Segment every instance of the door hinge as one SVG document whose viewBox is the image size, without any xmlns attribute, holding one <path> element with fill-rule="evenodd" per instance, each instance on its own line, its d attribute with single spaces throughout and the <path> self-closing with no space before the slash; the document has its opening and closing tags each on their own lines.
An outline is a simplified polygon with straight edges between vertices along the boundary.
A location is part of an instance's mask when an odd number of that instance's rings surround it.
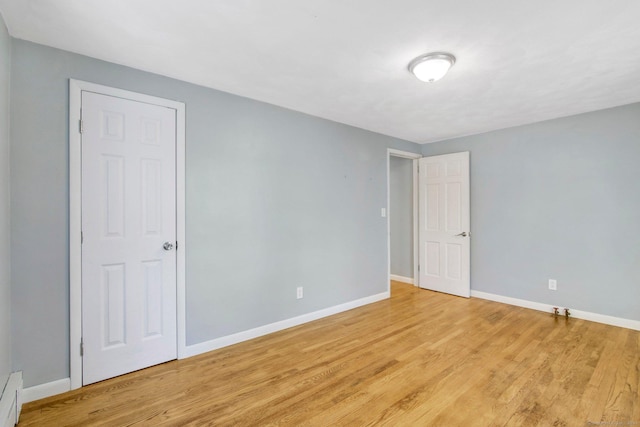
<svg viewBox="0 0 640 427">
<path fill-rule="evenodd" d="M 178 241 L 176 241 L 175 246 L 176 252 L 178 249 Z"/>
<path fill-rule="evenodd" d="M 81 118 L 79 121 L 79 133 L 82 134 L 83 132 L 83 121 Z"/>
<path fill-rule="evenodd" d="M 82 245 L 84 240 L 83 236 L 83 232 L 81 230 L 81 243 Z"/>
<path fill-rule="evenodd" d="M 84 352 L 84 348 L 83 341 L 81 338 L 80 347 L 80 355 L 83 356 Z"/>
</svg>

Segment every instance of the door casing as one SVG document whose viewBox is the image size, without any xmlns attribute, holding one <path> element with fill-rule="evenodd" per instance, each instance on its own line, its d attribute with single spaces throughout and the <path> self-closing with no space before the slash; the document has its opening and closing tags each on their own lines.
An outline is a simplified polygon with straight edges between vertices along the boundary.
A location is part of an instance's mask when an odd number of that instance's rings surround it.
<svg viewBox="0 0 640 427">
<path fill-rule="evenodd" d="M 81 216 L 82 212 L 81 185 L 82 170 L 80 120 L 82 91 L 88 91 L 176 109 L 176 233 L 178 245 L 177 252 L 176 275 L 177 293 L 176 297 L 177 329 L 177 345 L 178 359 L 186 357 L 186 313 L 185 282 L 186 278 L 185 263 L 186 244 L 185 227 L 185 109 L 184 103 L 123 90 L 78 80 L 70 79 L 69 86 L 69 216 L 70 319 L 70 389 L 76 389 L 82 387 L 82 357 L 81 353 L 82 321 L 81 290 L 82 286 L 81 253 Z"/>
</svg>

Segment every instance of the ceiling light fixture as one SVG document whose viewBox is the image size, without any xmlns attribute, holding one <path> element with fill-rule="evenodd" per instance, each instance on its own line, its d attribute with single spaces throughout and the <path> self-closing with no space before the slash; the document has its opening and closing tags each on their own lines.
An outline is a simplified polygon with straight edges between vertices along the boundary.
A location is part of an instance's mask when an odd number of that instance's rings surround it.
<svg viewBox="0 0 640 427">
<path fill-rule="evenodd" d="M 450 68 L 455 64 L 456 59 L 452 54 L 440 52 L 435 52 L 419 56 L 409 63 L 408 69 L 420 80 L 426 82 L 434 82 L 444 77 Z"/>
</svg>

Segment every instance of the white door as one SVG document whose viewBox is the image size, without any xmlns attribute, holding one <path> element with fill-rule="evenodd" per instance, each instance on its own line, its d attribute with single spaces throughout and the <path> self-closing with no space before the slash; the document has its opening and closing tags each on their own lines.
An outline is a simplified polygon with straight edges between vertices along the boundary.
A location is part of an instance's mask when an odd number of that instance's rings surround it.
<svg viewBox="0 0 640 427">
<path fill-rule="evenodd" d="M 83 384 L 88 384 L 177 358 L 176 315 L 176 110 L 169 108 L 91 92 L 82 91 L 82 304 Z"/>
<path fill-rule="evenodd" d="M 419 249 L 420 287 L 466 297 L 470 297 L 470 201 L 469 178 L 469 152 L 421 158 L 419 162 Z"/>
</svg>

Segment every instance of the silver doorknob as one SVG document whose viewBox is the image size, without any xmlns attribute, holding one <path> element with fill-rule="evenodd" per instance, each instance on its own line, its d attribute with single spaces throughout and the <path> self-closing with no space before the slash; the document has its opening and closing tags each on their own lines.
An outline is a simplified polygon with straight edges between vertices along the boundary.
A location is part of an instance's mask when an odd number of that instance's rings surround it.
<svg viewBox="0 0 640 427">
<path fill-rule="evenodd" d="M 467 233 L 465 232 L 461 232 L 463 233 L 460 233 L 454 236 L 458 236 L 465 237 L 467 236 Z"/>
<path fill-rule="evenodd" d="M 163 245 L 163 249 L 167 251 L 168 251 L 172 250 L 174 246 L 173 243 L 169 242 L 165 242 Z"/>
</svg>

